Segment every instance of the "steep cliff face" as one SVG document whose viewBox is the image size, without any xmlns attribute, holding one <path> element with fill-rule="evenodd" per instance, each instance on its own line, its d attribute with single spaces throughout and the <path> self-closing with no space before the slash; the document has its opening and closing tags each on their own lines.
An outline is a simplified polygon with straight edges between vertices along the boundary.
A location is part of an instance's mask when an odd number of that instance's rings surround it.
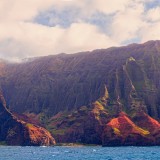
<svg viewBox="0 0 160 160">
<path fill-rule="evenodd" d="M 157 121 L 146 115 L 144 114 L 146 113 L 142 113 L 142 115 L 144 119 L 140 118 L 141 123 L 140 121 L 138 124 L 140 125 L 136 125 L 133 120 L 124 113 L 122 111 L 117 118 L 113 118 L 110 122 L 105 125 L 103 134 L 102 138 L 102 142 L 103 146 L 119 146 L 121 145 L 126 146 L 130 145 L 135 146 L 141 145 L 139 146 L 154 145 L 160 145 L 160 140 L 159 142 L 160 134 L 160 125 Z M 153 130 L 150 129 L 152 128 Z"/>
<path fill-rule="evenodd" d="M 16 64 L 3 63 L 0 67 L 0 83 L 6 99 L 7 105 L 12 112 L 25 114 L 34 121 L 42 124 L 50 130 L 58 142 L 70 142 L 93 143 L 107 145 L 159 145 L 159 133 L 160 105 L 160 41 L 150 41 L 141 45 L 133 44 L 125 47 L 121 47 L 97 50 L 90 52 L 79 53 L 71 55 L 63 54 L 38 58 L 28 62 Z M 33 128 L 29 132 L 36 132 Z"/>
<path fill-rule="evenodd" d="M 32 112 L 37 114 L 43 112 L 51 116 L 61 111 L 69 111 L 91 103 L 95 101 L 104 94 L 105 86 L 108 90 L 110 99 L 110 106 L 115 103 L 121 103 L 123 110 L 128 113 L 132 110 L 136 109 L 135 105 L 140 102 L 144 104 L 144 109 L 151 117 L 160 118 L 160 111 L 159 107 L 160 101 L 160 58 L 160 41 L 151 41 L 144 44 L 138 45 L 139 44 L 130 45 L 126 47 L 113 48 L 101 50 L 96 50 L 92 52 L 79 53 L 71 55 L 63 54 L 38 58 L 28 62 L 17 64 L 10 64 L 6 63 L 1 69 L 0 80 L 1 84 L 7 103 L 12 111 L 21 113 Z"/>
<path fill-rule="evenodd" d="M 6 103 L 1 93 L 0 95 L 0 140 L 1 142 L 5 142 L 8 145 L 20 145 L 24 146 L 29 145 L 37 145 L 35 146 L 42 145 L 53 145 L 55 144 L 55 140 L 54 139 L 48 131 L 41 127 L 35 126 L 37 125 L 30 124 L 18 119 L 6 109 Z"/>
</svg>

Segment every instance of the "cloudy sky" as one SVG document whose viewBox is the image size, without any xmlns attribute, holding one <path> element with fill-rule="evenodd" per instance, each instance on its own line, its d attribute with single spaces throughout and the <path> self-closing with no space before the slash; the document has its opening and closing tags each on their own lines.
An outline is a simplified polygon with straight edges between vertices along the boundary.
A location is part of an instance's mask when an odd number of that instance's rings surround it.
<svg viewBox="0 0 160 160">
<path fill-rule="evenodd" d="M 141 43 L 150 40 L 155 40 L 160 39 L 160 0 L 0 0 L 0 58 L 3 58 L 11 60 L 17 60 L 30 57 L 40 56 L 61 53 L 63 52 L 68 53 L 72 53 L 100 48 L 107 48 L 113 46 L 119 46 L 131 43 Z"/>
</svg>

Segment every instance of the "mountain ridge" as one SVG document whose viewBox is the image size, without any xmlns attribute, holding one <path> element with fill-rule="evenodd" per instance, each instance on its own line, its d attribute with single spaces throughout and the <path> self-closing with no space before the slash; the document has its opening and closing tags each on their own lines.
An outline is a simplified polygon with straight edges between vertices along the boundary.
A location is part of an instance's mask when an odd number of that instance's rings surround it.
<svg viewBox="0 0 160 160">
<path fill-rule="evenodd" d="M 23 118 L 27 116 L 29 121 L 37 122 L 48 129 L 55 138 L 57 142 L 68 142 L 89 143 L 101 144 L 105 146 L 128 145 L 160 145 L 160 139 L 159 121 L 160 117 L 160 59 L 160 41 L 150 41 L 143 44 L 133 44 L 121 47 L 114 47 L 107 49 L 101 49 L 90 52 L 85 52 L 74 54 L 66 54 L 54 55 L 37 58 L 33 61 L 15 64 L 4 64 L 2 68 L 0 66 L 0 83 L 9 109 L 17 114 L 21 114 Z M 124 127 L 118 127 L 116 124 L 122 125 L 118 122 L 124 122 Z"/>
<path fill-rule="evenodd" d="M 132 76 L 127 73 L 130 66 L 133 71 L 132 65 L 136 66 L 139 73 L 146 74 L 141 79 L 146 81 L 143 83 L 150 83 L 149 75 L 154 73 L 149 73 L 143 70 L 152 67 L 155 71 L 155 64 L 152 62 L 156 60 L 157 52 L 158 54 L 156 45 L 160 43 L 160 41 L 150 41 L 141 45 L 136 44 L 136 46 L 129 45 L 129 46 L 114 48 L 105 50 L 95 50 L 92 52 L 82 53 L 74 55 L 74 54 L 71 55 L 63 54 L 46 57 L 42 57 L 31 62 L 24 63 L 20 64 L 7 64 L 5 69 L 2 68 L 2 75 L 0 79 L 1 84 L 8 106 L 12 107 L 10 109 L 17 112 L 14 108 L 16 106 L 20 106 L 21 104 L 15 104 L 15 97 L 15 93 L 20 94 L 22 101 L 26 96 L 21 96 L 20 92 L 24 92 L 24 86 L 27 90 L 27 93 L 22 93 L 26 95 L 29 94 L 29 97 L 34 97 L 26 101 L 30 102 L 36 99 L 40 99 L 44 104 L 36 104 L 41 106 L 42 109 L 44 105 L 51 107 L 51 102 L 53 103 L 55 109 L 55 114 L 62 110 L 58 108 L 61 106 L 66 106 L 66 110 L 72 108 L 73 106 L 78 107 L 92 102 L 99 98 L 103 93 L 105 84 L 108 88 L 111 96 L 114 100 L 115 99 L 117 88 L 111 88 L 111 85 L 116 85 L 116 82 L 112 83 L 112 78 L 115 82 L 117 77 L 120 75 L 121 81 L 124 76 Z M 79 97 L 67 95 L 68 97 L 64 102 L 60 103 L 59 97 L 58 93 L 66 97 L 67 86 L 71 94 L 79 95 Z M 80 93 L 84 92 L 88 92 L 87 94 L 88 98 L 85 99 L 82 94 L 81 94 L 77 93 L 77 89 L 79 89 Z M 127 60 L 133 57 L 137 61 L 133 65 L 133 61 L 129 61 Z M 150 65 L 143 66 L 146 60 L 149 61 Z M 36 98 L 39 92 L 43 92 L 43 97 L 41 96 Z M 11 92 L 11 89 L 6 87 L 9 86 L 15 90 L 15 92 Z M 46 101 L 52 101 L 48 103 L 44 101 L 47 97 L 51 97 Z M 153 53 L 151 54 L 147 52 L 153 48 Z M 29 108 L 30 105 L 34 108 L 32 104 L 27 104 L 26 108 Z M 33 88 L 36 92 L 30 95 L 30 92 L 33 92 Z M 42 110 L 35 109 L 37 113 Z M 21 105 L 25 107 L 26 103 L 25 102 Z M 69 85 L 63 85 L 63 82 L 67 83 Z M 75 84 L 75 88 L 74 86 L 72 90 L 72 84 Z M 24 111 L 19 111 L 22 113 L 26 110 L 21 108 Z M 93 76 L 95 72 L 98 76 Z M 19 83 L 22 87 L 22 90 L 19 86 Z M 50 95 L 53 91 L 53 97 Z M 62 90 L 58 91 L 59 90 L 62 86 Z M 125 69 L 126 64 L 128 68 Z M 58 85 L 58 88 L 54 87 Z M 94 93 L 98 91 L 98 94 Z M 40 101 L 36 100 L 36 103 Z M 144 55 L 144 60 L 142 59 Z M 26 82 L 29 80 L 31 82 Z M 56 107 L 57 103 L 59 105 Z M 86 91 L 84 87 L 86 87 Z M 12 101 L 12 97 L 14 98 Z M 55 100 L 56 104 L 54 104 Z"/>
</svg>

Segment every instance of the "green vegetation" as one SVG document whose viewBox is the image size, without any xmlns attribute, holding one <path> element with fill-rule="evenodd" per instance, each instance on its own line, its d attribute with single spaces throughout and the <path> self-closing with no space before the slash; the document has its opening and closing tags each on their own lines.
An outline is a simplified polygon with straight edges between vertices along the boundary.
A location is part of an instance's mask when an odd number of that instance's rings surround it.
<svg viewBox="0 0 160 160">
<path fill-rule="evenodd" d="M 137 130 L 144 135 L 145 135 L 145 136 L 150 134 L 150 132 L 139 127 L 134 128 Z"/>
<path fill-rule="evenodd" d="M 39 115 L 39 119 L 42 124 L 46 124 L 47 123 L 49 118 L 48 117 L 45 113 L 40 113 Z"/>
<path fill-rule="evenodd" d="M 33 124 L 29 123 L 27 123 L 26 126 L 27 127 L 29 128 L 35 126 Z"/>
<path fill-rule="evenodd" d="M 6 141 L 0 141 L 0 146 L 6 146 L 7 145 Z"/>
<path fill-rule="evenodd" d="M 117 128 L 113 128 L 115 134 L 120 135 L 121 134 L 119 129 Z"/>
<path fill-rule="evenodd" d="M 66 129 L 52 129 L 51 132 L 53 136 L 56 135 L 64 135 L 66 133 Z"/>
</svg>

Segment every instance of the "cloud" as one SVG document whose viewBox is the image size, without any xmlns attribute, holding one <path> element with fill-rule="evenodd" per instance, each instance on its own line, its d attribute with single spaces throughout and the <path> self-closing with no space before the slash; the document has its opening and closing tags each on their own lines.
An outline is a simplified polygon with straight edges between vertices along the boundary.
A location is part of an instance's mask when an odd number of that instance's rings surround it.
<svg viewBox="0 0 160 160">
<path fill-rule="evenodd" d="M 96 8 L 94 9 L 100 12 L 102 12 L 106 14 L 110 14 L 121 11 L 124 11 L 128 4 L 129 4 L 130 0 L 111 0 L 106 2 L 106 0 L 94 0 L 94 7 L 92 8 Z"/>
<path fill-rule="evenodd" d="M 160 7 L 155 7 L 157 8 L 153 8 L 148 11 L 147 16 L 148 20 L 151 21 L 160 21 Z"/>
<path fill-rule="evenodd" d="M 69 29 L 65 30 L 63 37 L 61 37 L 62 42 L 67 42 L 65 43 L 66 44 L 62 43 L 64 46 L 64 51 L 66 50 L 69 52 L 76 52 L 80 51 L 91 50 L 99 48 L 104 48 L 109 47 L 113 45 L 117 45 L 111 38 L 103 33 L 100 32 L 96 26 L 90 24 L 82 23 L 74 23 L 76 24 L 72 24 Z M 59 44 L 61 45 L 60 42 Z"/>
<path fill-rule="evenodd" d="M 56 2 L 53 0 L 45 0 L 45 4 L 43 0 L 10 0 L 1 0 L 0 5 L 0 17 L 1 21 L 19 21 L 30 20 L 36 16 L 40 11 L 44 11 L 53 5 Z"/>
<path fill-rule="evenodd" d="M 84 0 L 31 0 L 1 0 L 0 5 L 0 58 L 3 58 L 13 60 L 21 59 L 27 57 L 31 57 L 52 54 L 57 54 L 63 52 L 68 53 L 72 53 L 100 48 L 105 48 L 129 43 L 130 42 L 142 42 L 153 39 L 159 39 L 160 35 L 159 29 L 160 25 L 160 6 L 158 4 L 157 0 Z"/>
<path fill-rule="evenodd" d="M 65 29 L 59 26 L 51 27 L 49 27 L 37 24 L 22 22 L 18 24 L 10 24 L 2 26 L 0 26 L 0 54 L 3 55 L 3 59 L 5 57 L 14 60 L 19 57 L 19 58 L 37 56 L 43 55 L 54 54 L 63 52 L 67 53 L 71 53 L 88 50 L 92 50 L 98 48 L 105 48 L 116 44 L 107 36 L 99 31 L 97 27 L 93 25 L 85 23 L 73 23 L 69 28 Z"/>
<path fill-rule="evenodd" d="M 130 3 L 128 7 L 123 11 L 117 14 L 113 17 L 113 22 L 110 27 L 111 28 L 112 38 L 116 40 L 117 42 L 122 43 L 128 40 L 133 39 L 138 36 L 138 32 L 144 24 L 144 22 L 142 18 L 142 16 L 144 12 L 144 7 L 142 3 Z"/>
<path fill-rule="evenodd" d="M 160 29 L 159 31 L 160 26 L 160 22 L 155 22 L 157 23 L 150 23 L 144 27 L 141 33 L 141 42 L 145 42 L 149 40 L 160 40 Z"/>
</svg>

